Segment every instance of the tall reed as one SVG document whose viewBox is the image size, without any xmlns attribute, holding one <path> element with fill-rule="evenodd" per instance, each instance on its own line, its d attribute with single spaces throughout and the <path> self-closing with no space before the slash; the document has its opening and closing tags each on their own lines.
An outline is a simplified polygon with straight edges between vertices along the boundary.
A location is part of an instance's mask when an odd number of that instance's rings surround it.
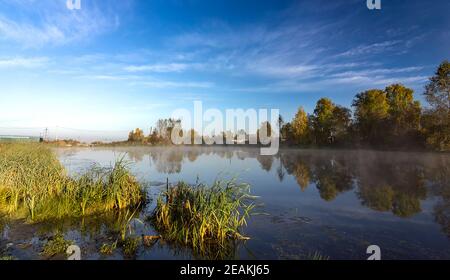
<svg viewBox="0 0 450 280">
<path fill-rule="evenodd" d="M 145 196 L 140 185 L 131 173 L 123 159 L 116 161 L 114 165 L 109 168 L 93 167 L 83 174 L 75 177 L 68 176 L 64 168 L 58 160 L 56 156 L 48 147 L 38 144 L 0 144 L 0 211 L 16 217 L 27 218 L 34 221 L 56 218 L 84 216 L 116 209 L 122 209 L 136 206 L 144 202 Z"/>
<path fill-rule="evenodd" d="M 228 246 L 230 240 L 248 239 L 240 234 L 240 228 L 248 223 L 246 220 L 254 206 L 252 202 L 253 197 L 249 195 L 249 185 L 245 184 L 237 184 L 235 179 L 228 181 L 217 181 L 210 187 L 203 185 L 190 186 L 185 183 L 181 182 L 175 186 L 170 188 L 158 198 L 157 206 L 153 213 L 152 220 L 155 227 L 162 235 L 164 239 L 170 241 L 189 246 L 197 252 L 206 251 L 210 251 L 211 246 L 219 250 L 224 249 Z"/>
</svg>

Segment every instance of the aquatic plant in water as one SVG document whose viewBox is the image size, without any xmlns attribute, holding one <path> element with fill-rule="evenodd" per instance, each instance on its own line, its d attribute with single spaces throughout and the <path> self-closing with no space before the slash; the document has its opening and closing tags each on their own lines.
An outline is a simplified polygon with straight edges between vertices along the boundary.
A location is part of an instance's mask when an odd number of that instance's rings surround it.
<svg viewBox="0 0 450 280">
<path fill-rule="evenodd" d="M 140 244 L 141 238 L 139 237 L 127 237 L 122 243 L 122 250 L 124 255 L 128 257 L 134 257 Z"/>
<path fill-rule="evenodd" d="M 151 219 L 155 227 L 161 234 L 165 240 L 188 246 L 198 253 L 205 251 L 209 251 L 212 247 L 219 254 L 220 250 L 224 250 L 229 247 L 230 241 L 250 239 L 241 235 L 240 228 L 248 223 L 246 220 L 254 206 L 252 202 L 253 198 L 249 193 L 249 185 L 236 183 L 236 180 L 228 181 L 217 181 L 210 187 L 202 184 L 191 186 L 185 183 L 181 182 L 176 185 L 171 187 L 158 198 L 157 205 Z"/>
<path fill-rule="evenodd" d="M 62 254 L 66 253 L 67 248 L 70 246 L 74 244 L 74 242 L 70 240 L 66 240 L 62 234 L 60 233 L 59 233 L 54 236 L 45 244 L 43 248 L 42 255 L 49 257 L 50 257 L 54 256 L 58 254 Z"/>
<path fill-rule="evenodd" d="M 15 257 L 11 256 L 1 256 L 0 259 L 0 261 L 10 261 L 17 260 Z"/>
<path fill-rule="evenodd" d="M 307 259 L 309 260 L 318 261 L 325 260 L 329 260 L 330 258 L 328 256 L 324 255 L 321 253 L 317 251 L 313 252 L 315 253 L 310 253 L 307 255 Z"/>
<path fill-rule="evenodd" d="M 102 245 L 100 249 L 100 253 L 106 255 L 112 255 L 116 249 L 117 247 L 117 241 L 110 244 L 106 244 L 106 243 Z"/>
</svg>

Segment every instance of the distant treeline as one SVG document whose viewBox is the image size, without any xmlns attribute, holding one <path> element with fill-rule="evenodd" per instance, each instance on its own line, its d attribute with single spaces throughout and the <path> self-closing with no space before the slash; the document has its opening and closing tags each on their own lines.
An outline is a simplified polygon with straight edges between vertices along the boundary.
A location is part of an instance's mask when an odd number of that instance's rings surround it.
<svg viewBox="0 0 450 280">
<path fill-rule="evenodd" d="M 327 98 L 322 98 L 318 101 L 313 114 L 307 114 L 301 106 L 291 122 L 285 122 L 281 116 L 279 122 L 281 141 L 284 145 L 315 146 L 369 147 L 395 149 L 400 148 L 420 149 L 425 148 L 440 151 L 450 151 L 450 63 L 446 60 L 439 65 L 434 76 L 430 77 L 429 81 L 425 88 L 424 94 L 429 106 L 425 108 L 414 97 L 414 91 L 401 84 L 394 84 L 387 86 L 384 90 L 378 89 L 371 89 L 357 94 L 352 102 L 353 112 L 348 108 L 336 104 Z M 151 135 L 145 136 L 143 130 L 138 128 L 130 133 L 127 143 L 171 145 L 170 137 L 172 129 L 182 123 L 178 120 L 170 119 L 164 119 L 158 121 L 155 129 L 151 129 Z M 271 130 L 270 125 L 266 122 L 259 128 Z M 191 131 L 191 138 L 199 136 L 195 131 Z M 231 132 L 223 132 L 224 138 L 229 137 Z"/>
<path fill-rule="evenodd" d="M 300 107 L 291 123 L 282 124 L 281 134 L 284 141 L 294 144 L 323 146 L 330 145 L 357 146 L 367 146 L 385 148 L 429 148 L 440 151 L 450 151 L 450 65 L 449 61 L 444 61 L 438 68 L 434 76 L 430 78 L 424 93 L 429 106 L 423 109 L 419 101 L 414 100 L 414 91 L 400 84 L 394 84 L 387 86 L 384 90 L 376 89 L 367 90 L 356 95 L 352 103 L 353 115 L 350 109 L 334 104 L 329 98 L 323 98 L 318 101 L 313 114 L 309 115 Z"/>
</svg>

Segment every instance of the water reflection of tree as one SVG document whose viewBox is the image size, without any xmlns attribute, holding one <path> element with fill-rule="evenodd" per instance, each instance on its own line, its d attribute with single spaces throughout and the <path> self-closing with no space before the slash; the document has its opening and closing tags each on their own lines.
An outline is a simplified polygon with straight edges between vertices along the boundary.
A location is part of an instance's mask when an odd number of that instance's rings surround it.
<svg viewBox="0 0 450 280">
<path fill-rule="evenodd" d="M 161 173 L 172 174 L 181 172 L 184 155 L 183 151 L 178 149 L 163 149 L 156 151 L 152 151 L 150 154 L 152 161 L 155 165 L 156 170 Z"/>
<path fill-rule="evenodd" d="M 310 183 L 311 177 L 311 171 L 309 167 L 310 165 L 306 162 L 307 158 L 305 157 L 298 157 L 291 155 L 281 155 L 280 160 L 281 165 L 280 169 L 285 169 L 288 175 L 293 175 L 296 179 L 298 184 L 303 192 L 307 188 Z"/>
<path fill-rule="evenodd" d="M 436 222 L 441 225 L 442 230 L 450 239 L 450 157 L 442 156 L 435 160 L 434 164 L 431 164 L 429 169 L 427 171 L 427 178 L 431 178 L 432 185 L 431 189 L 433 194 L 439 197 L 438 203 L 434 207 L 433 212 Z"/>
<path fill-rule="evenodd" d="M 145 153 L 141 152 L 143 151 L 139 149 L 131 149 L 128 151 L 128 155 L 129 159 L 135 162 L 140 162 L 142 161 L 145 154 Z"/>
<path fill-rule="evenodd" d="M 273 156 L 268 156 L 258 155 L 257 158 L 258 162 L 259 162 L 262 169 L 268 172 L 270 172 L 271 171 L 274 158 Z"/>
<path fill-rule="evenodd" d="M 353 179 L 348 166 L 346 165 L 344 161 L 337 159 L 330 160 L 329 157 L 315 156 L 311 154 L 291 155 L 293 154 L 281 154 L 281 160 L 282 166 L 286 169 L 287 173 L 294 176 L 302 191 L 303 191 L 309 186 L 311 182 L 315 183 L 321 197 L 327 201 L 333 200 L 338 194 L 353 189 L 352 179 Z"/>
<path fill-rule="evenodd" d="M 402 217 L 408 217 L 421 212 L 421 200 L 427 199 L 427 191 L 424 178 L 423 169 L 418 167 L 414 163 L 402 162 L 375 161 L 361 171 L 358 175 L 359 188 L 357 193 L 363 205 L 378 211 L 390 211 L 396 215 Z"/>
<path fill-rule="evenodd" d="M 306 190 L 311 184 L 315 184 L 322 199 L 330 202 L 342 193 L 357 186 L 356 194 L 363 205 L 377 211 L 388 211 L 400 217 L 409 217 L 422 211 L 421 203 L 429 194 L 439 198 L 433 212 L 436 221 L 441 224 L 444 231 L 450 236 L 450 159 L 449 155 L 403 153 L 318 150 L 281 150 L 277 156 L 259 156 L 259 149 L 240 149 L 214 146 L 208 147 L 172 148 L 150 149 L 146 150 L 156 167 L 157 171 L 170 174 L 181 172 L 182 166 L 185 160 L 196 161 L 200 155 L 214 155 L 224 159 L 257 159 L 262 169 L 269 172 L 275 167 L 276 174 L 281 182 L 287 174 L 293 176 L 301 190 Z M 140 157 L 133 155 L 136 160 Z"/>
<path fill-rule="evenodd" d="M 280 181 L 284 178 L 283 172 L 293 176 L 302 190 L 306 189 L 311 183 L 315 184 L 322 199 L 330 202 L 340 194 L 357 186 L 357 195 L 363 205 L 377 211 L 389 211 L 400 217 L 409 217 L 422 211 L 421 202 L 427 198 L 427 186 L 433 186 L 433 194 L 441 198 L 441 202 L 435 206 L 434 213 L 436 221 L 442 225 L 444 231 L 450 235 L 450 159 L 447 155 L 439 156 L 432 154 L 424 155 L 418 154 L 346 151 L 292 151 L 280 151 L 279 157 L 281 165 L 277 169 Z"/>
<path fill-rule="evenodd" d="M 315 166 L 315 171 L 314 178 L 316 186 L 319 191 L 321 198 L 327 201 L 330 201 L 336 198 L 338 194 L 353 189 L 352 179 L 353 179 L 348 167 L 345 163 L 332 159 L 334 160 L 319 161 Z"/>
</svg>

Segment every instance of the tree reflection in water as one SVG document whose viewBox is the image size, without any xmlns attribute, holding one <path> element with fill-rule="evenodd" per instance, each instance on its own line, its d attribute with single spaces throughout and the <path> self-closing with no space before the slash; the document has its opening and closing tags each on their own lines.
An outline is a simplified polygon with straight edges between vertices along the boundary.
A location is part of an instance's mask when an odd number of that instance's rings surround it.
<svg viewBox="0 0 450 280">
<path fill-rule="evenodd" d="M 421 212 L 421 202 L 431 195 L 438 196 L 441 201 L 435 208 L 436 221 L 441 224 L 446 232 L 450 232 L 449 212 L 450 206 L 449 159 L 448 155 L 424 154 L 416 154 L 381 152 L 331 151 L 327 152 L 321 151 L 304 151 L 299 153 L 283 152 L 279 155 L 282 164 L 287 173 L 295 177 L 299 186 L 303 190 L 312 182 L 317 188 L 322 199 L 330 201 L 337 197 L 340 193 L 350 190 L 355 186 L 357 195 L 363 205 L 377 211 L 389 211 L 400 217 L 408 217 Z"/>
<path fill-rule="evenodd" d="M 185 162 L 194 162 L 202 155 L 214 155 L 227 160 L 256 160 L 259 164 L 261 169 L 267 172 L 273 171 L 281 183 L 288 175 L 293 176 L 302 191 L 310 187 L 316 187 L 321 198 L 325 201 L 332 201 L 345 192 L 354 190 L 362 205 L 374 210 L 384 212 L 390 212 L 399 217 L 408 218 L 422 211 L 421 202 L 430 197 L 434 197 L 438 199 L 433 212 L 436 222 L 441 225 L 446 234 L 450 236 L 450 157 L 446 154 L 366 151 L 342 150 L 313 150 L 283 149 L 275 156 L 259 156 L 259 149 L 219 147 L 213 147 L 195 147 L 185 148 L 181 147 L 148 149 L 143 151 L 148 154 L 157 171 L 166 174 L 180 173 Z M 135 154 L 130 154 L 134 160 L 142 160 L 142 150 Z"/>
</svg>

